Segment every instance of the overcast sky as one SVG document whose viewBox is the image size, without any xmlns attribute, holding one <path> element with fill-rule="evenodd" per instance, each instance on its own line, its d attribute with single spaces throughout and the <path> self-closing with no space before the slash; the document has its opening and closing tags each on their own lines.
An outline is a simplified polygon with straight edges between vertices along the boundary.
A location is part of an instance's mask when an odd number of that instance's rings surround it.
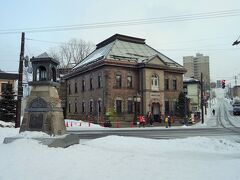
<svg viewBox="0 0 240 180">
<path fill-rule="evenodd" d="M 117 33 L 138 37 L 146 39 L 146 43 L 182 65 L 182 57 L 201 53 L 210 57 L 210 68 L 211 80 L 222 79 L 226 79 L 226 83 L 230 83 L 234 84 L 234 76 L 237 76 L 240 85 L 240 43 L 237 47 L 231 45 L 240 35 L 240 0 L 203 0 L 199 1 L 191 0 L 170 0 L 166 1 L 162 0 L 123 0 L 119 1 L 109 0 L 37 0 L 33 1 L 27 0 L 20 0 L 2 1 L 0 5 L 0 60 L 1 64 L 0 69 L 10 72 L 17 72 L 20 52 L 20 43 L 21 33 L 17 33 L 5 34 L 12 30 L 32 28 L 49 27 L 68 25 L 88 24 L 113 21 L 126 21 L 136 19 L 144 19 L 186 15 L 192 14 L 234 10 L 238 9 L 238 15 L 231 16 L 218 18 L 198 19 L 187 21 L 179 21 L 133 25 L 98 28 L 69 30 L 67 31 L 55 31 L 26 33 L 25 55 L 36 56 L 59 45 L 54 43 L 35 41 L 36 40 L 55 42 L 66 42 L 73 38 L 82 39 L 86 41 L 90 41 L 96 44 L 109 37 Z"/>
</svg>

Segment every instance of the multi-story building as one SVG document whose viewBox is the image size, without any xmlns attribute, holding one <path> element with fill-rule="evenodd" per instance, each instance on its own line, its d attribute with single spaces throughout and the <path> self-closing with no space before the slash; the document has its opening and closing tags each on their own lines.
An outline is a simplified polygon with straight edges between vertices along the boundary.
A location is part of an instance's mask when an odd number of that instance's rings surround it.
<svg viewBox="0 0 240 180">
<path fill-rule="evenodd" d="M 136 113 L 146 114 L 149 110 L 153 112 L 156 121 L 161 115 L 174 113 L 179 94 L 182 90 L 183 82 L 183 75 L 186 71 L 182 66 L 166 56 L 162 54 L 146 44 L 144 39 L 116 34 L 111 37 L 99 43 L 94 51 L 73 68 L 72 72 L 68 74 L 64 77 L 67 87 L 67 112 L 66 114 L 68 118 L 74 118 L 79 119 L 88 114 L 95 116 L 105 115 L 113 112 L 118 120 L 132 121 Z"/>
<path fill-rule="evenodd" d="M 183 75 L 186 77 L 191 77 L 196 79 L 201 80 L 201 73 L 203 74 L 204 90 L 208 90 L 210 87 L 210 78 L 209 61 L 209 56 L 205 56 L 202 54 L 197 53 L 196 56 L 197 57 L 191 56 L 184 56 L 183 59 L 183 64 L 184 68 L 188 71 Z"/>
</svg>

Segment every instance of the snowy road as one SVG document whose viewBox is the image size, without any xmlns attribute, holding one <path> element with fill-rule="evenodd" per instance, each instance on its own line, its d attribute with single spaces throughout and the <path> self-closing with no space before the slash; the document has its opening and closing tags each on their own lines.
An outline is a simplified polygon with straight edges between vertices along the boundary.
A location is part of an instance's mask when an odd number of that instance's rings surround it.
<svg viewBox="0 0 240 180">
<path fill-rule="evenodd" d="M 87 130 L 69 131 L 69 133 L 78 134 L 81 140 L 82 139 L 92 139 L 99 138 L 112 135 L 125 136 L 134 137 L 138 137 L 154 139 L 163 139 L 182 138 L 200 136 L 210 137 L 215 136 L 233 136 L 231 135 L 239 136 L 240 134 L 240 128 L 195 128 L 187 127 L 185 128 L 173 128 L 169 129 L 157 128 L 152 128 L 130 129 L 126 128 L 120 129 L 108 129 Z"/>
<path fill-rule="evenodd" d="M 232 111 L 233 109 L 232 105 L 225 99 L 223 98 L 219 98 L 218 97 L 217 102 L 215 107 L 213 107 L 216 111 L 216 115 L 214 116 L 212 115 L 208 116 L 208 117 L 205 123 L 205 127 L 222 128 L 226 128 L 230 129 L 239 128 L 240 126 L 240 116 L 237 116 L 233 115 Z M 198 125 L 197 127 L 199 127 Z"/>
</svg>

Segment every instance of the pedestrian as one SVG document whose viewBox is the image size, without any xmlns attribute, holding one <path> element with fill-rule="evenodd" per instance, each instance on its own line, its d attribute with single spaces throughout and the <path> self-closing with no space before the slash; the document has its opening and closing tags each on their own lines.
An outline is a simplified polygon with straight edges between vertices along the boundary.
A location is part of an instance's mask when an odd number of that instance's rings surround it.
<svg viewBox="0 0 240 180">
<path fill-rule="evenodd" d="M 215 109 L 213 109 L 212 112 L 213 116 L 215 116 Z"/>
<path fill-rule="evenodd" d="M 150 126 L 153 126 L 153 116 L 151 111 L 150 110 L 147 114 L 147 122 L 151 123 L 150 124 Z"/>
<path fill-rule="evenodd" d="M 169 129 L 171 126 L 171 118 L 172 117 L 168 116 L 168 123 Z"/>
<path fill-rule="evenodd" d="M 165 127 L 168 128 L 168 116 L 166 116 L 165 119 Z"/>
<path fill-rule="evenodd" d="M 139 128 L 142 124 L 143 127 L 145 127 L 145 123 L 146 123 L 145 117 L 142 115 L 140 115 L 139 118 Z"/>
</svg>

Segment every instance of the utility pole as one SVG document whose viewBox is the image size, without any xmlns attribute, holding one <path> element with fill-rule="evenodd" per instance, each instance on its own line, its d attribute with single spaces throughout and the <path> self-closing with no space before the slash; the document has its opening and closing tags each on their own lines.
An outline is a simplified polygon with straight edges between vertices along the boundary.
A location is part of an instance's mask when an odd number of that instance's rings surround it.
<svg viewBox="0 0 240 180">
<path fill-rule="evenodd" d="M 240 37 L 240 35 L 237 40 L 233 42 L 232 46 L 240 44 L 240 39 L 239 41 Z"/>
<path fill-rule="evenodd" d="M 23 32 L 22 31 L 21 44 L 20 57 L 19 62 L 18 79 L 18 89 L 17 100 L 16 113 L 15 128 L 16 128 L 20 127 L 21 111 L 21 104 L 23 93 L 22 81 L 23 75 L 23 68 L 24 52 L 25 37 L 25 33 Z"/>
<path fill-rule="evenodd" d="M 204 122 L 204 109 L 203 104 L 204 106 L 203 92 L 203 75 L 201 72 L 201 83 L 200 81 L 201 85 L 201 111 L 202 121 L 202 125 Z"/>
</svg>

